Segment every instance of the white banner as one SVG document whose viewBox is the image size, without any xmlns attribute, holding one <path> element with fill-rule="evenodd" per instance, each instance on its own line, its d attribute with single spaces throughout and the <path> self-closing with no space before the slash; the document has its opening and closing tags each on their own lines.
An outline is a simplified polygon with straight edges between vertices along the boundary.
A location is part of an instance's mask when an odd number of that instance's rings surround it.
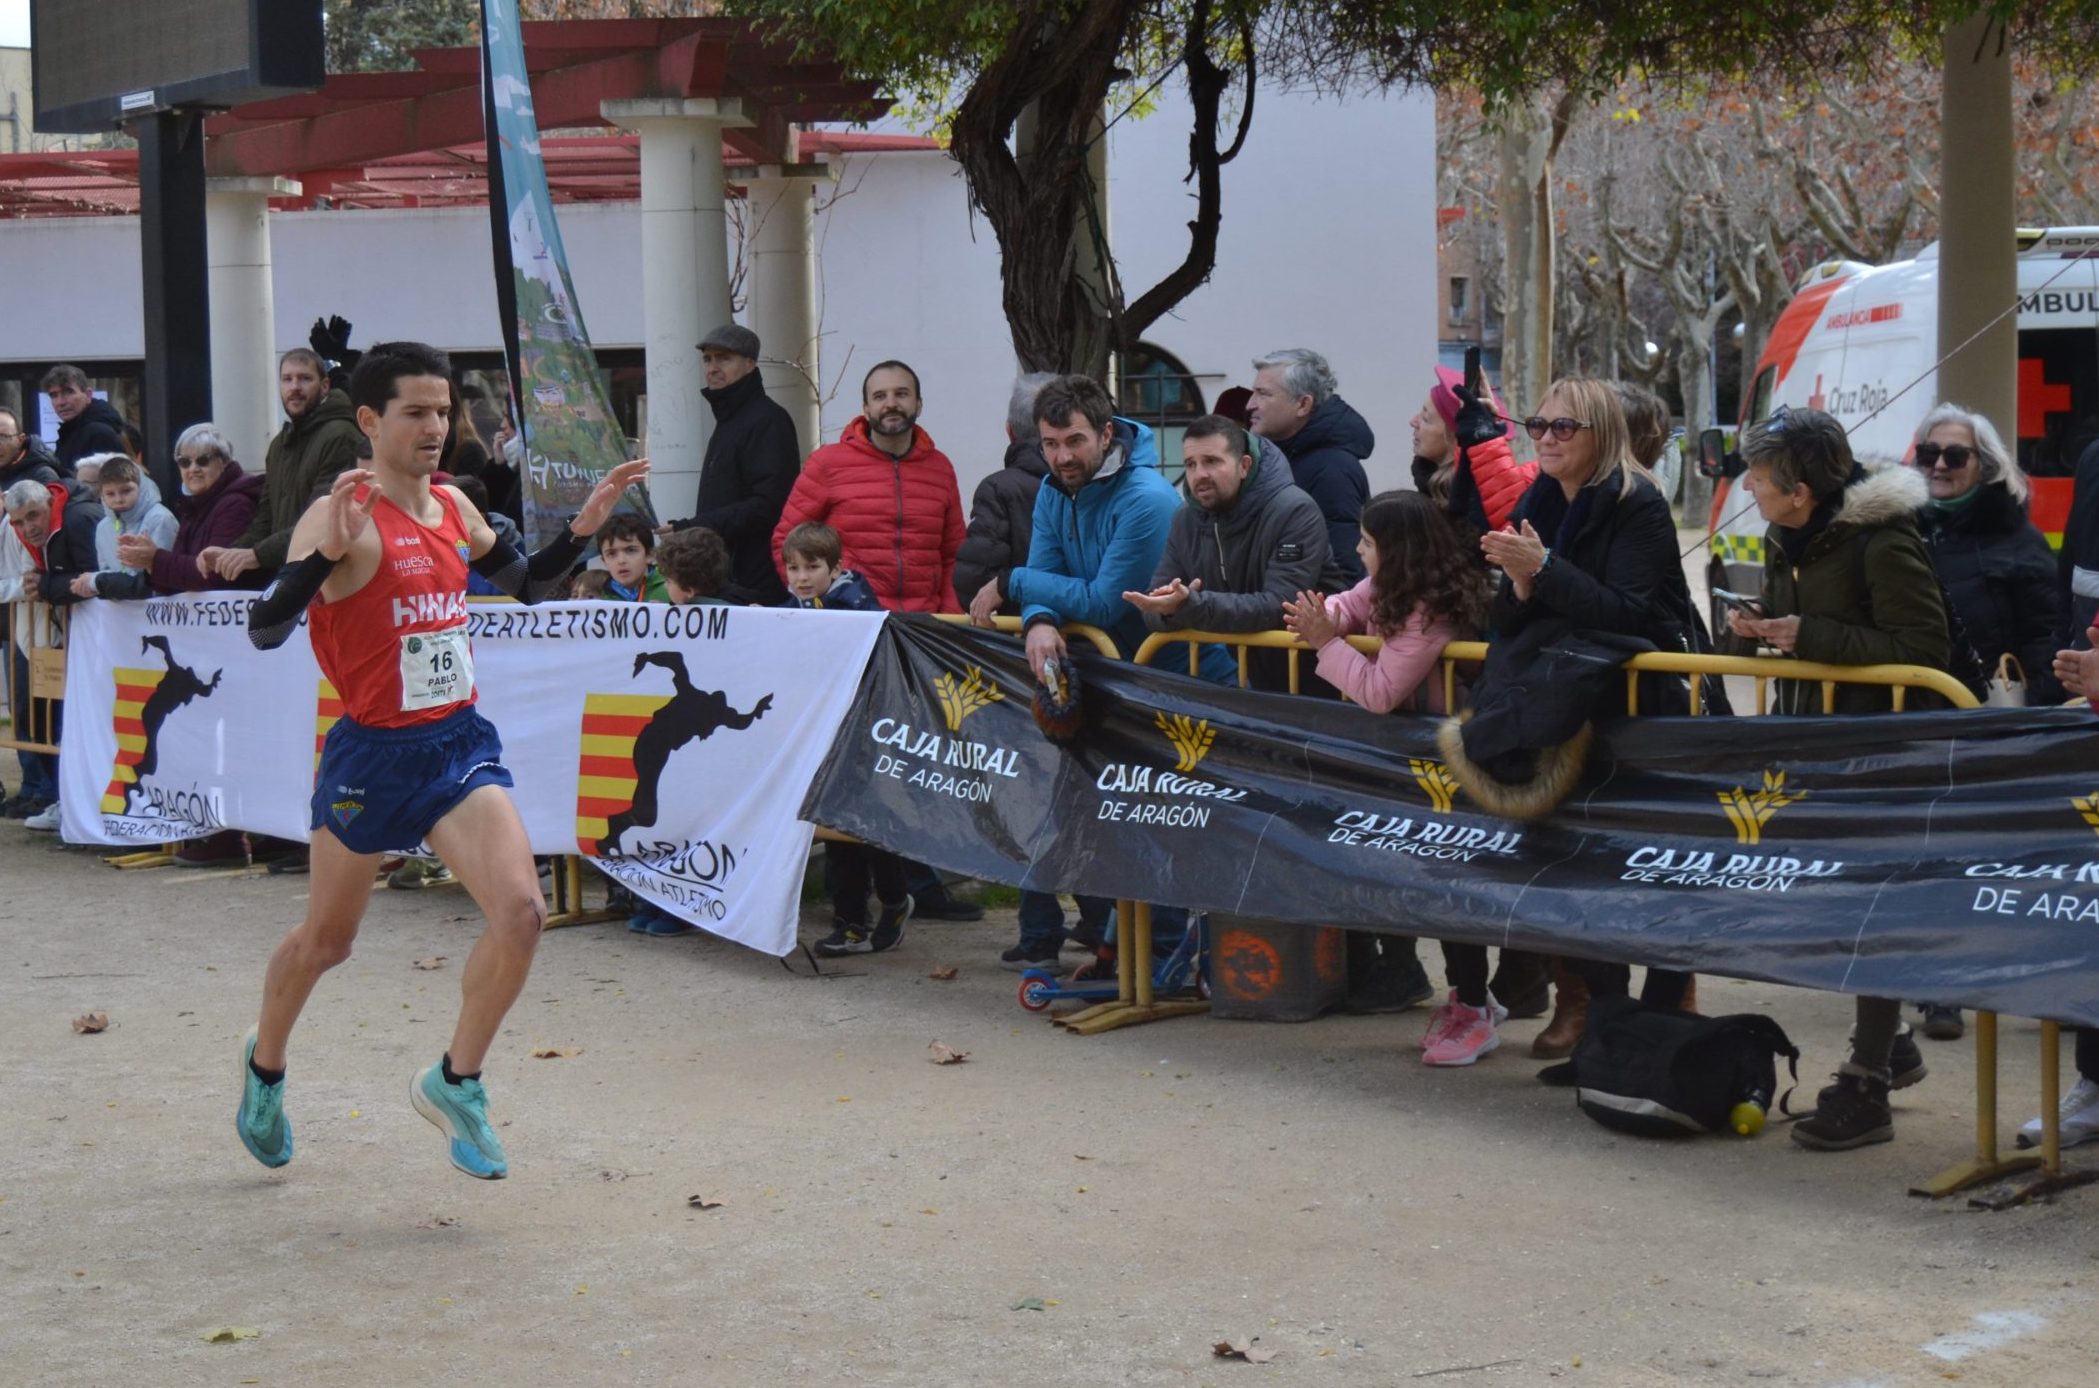
<svg viewBox="0 0 2099 1388">
<path fill-rule="evenodd" d="M 594 602 L 470 607 L 480 708 L 501 733 L 518 805 L 536 854 L 586 854 L 602 871 L 681 918 L 776 956 L 792 951 L 811 826 L 796 821 L 801 800 L 851 703 L 883 619 L 880 614 Z M 61 760 L 63 836 L 72 843 L 140 845 L 192 838 L 229 828 L 306 840 L 319 743 L 342 709 L 301 632 L 277 651 L 255 652 L 245 631 L 250 595 L 203 594 L 129 602 L 90 601 L 73 609 Z"/>
</svg>

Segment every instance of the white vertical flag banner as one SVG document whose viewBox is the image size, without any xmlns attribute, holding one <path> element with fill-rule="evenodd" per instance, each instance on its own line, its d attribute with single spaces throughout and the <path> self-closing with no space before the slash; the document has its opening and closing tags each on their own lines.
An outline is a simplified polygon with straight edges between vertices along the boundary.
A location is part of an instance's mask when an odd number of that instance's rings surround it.
<svg viewBox="0 0 2099 1388">
<path fill-rule="evenodd" d="M 539 605 L 475 604 L 468 614 L 482 711 L 497 727 L 535 854 L 581 854 L 641 897 L 725 937 L 780 956 L 791 951 L 812 827 L 796 818 L 802 799 L 851 704 L 884 618 L 879 614 L 580 601 Z M 92 601 L 74 609 L 69 645 L 61 770 L 63 833 L 68 842 L 134 846 L 179 841 L 231 828 L 301 840 L 308 838 L 319 745 L 343 706 L 321 675 L 303 631 L 276 651 L 254 651 L 245 632 L 250 596 L 203 594 L 127 603 Z M 347 800 L 331 810 L 352 815 L 362 808 Z"/>
</svg>

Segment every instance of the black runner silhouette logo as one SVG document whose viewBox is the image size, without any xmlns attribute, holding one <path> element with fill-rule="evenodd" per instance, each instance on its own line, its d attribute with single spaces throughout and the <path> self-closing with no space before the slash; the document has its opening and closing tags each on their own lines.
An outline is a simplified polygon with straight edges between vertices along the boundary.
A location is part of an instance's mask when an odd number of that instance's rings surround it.
<svg viewBox="0 0 2099 1388">
<path fill-rule="evenodd" d="M 772 694 L 764 694 L 748 712 L 737 712 L 723 692 L 701 689 L 692 684 L 681 651 L 637 653 L 632 673 L 635 678 L 652 665 L 669 671 L 675 688 L 671 697 L 597 694 L 586 696 L 578 800 L 578 845 L 587 853 L 600 857 L 618 855 L 620 837 L 630 828 L 654 826 L 659 810 L 660 778 L 674 752 L 724 729 L 740 732 L 756 723 L 772 705 Z"/>
<path fill-rule="evenodd" d="M 196 699 L 208 697 L 219 687 L 224 669 L 215 672 L 208 682 L 199 679 L 194 671 L 177 663 L 165 636 L 153 635 L 141 637 L 141 655 L 157 648 L 165 665 L 161 670 L 116 668 L 113 672 L 116 690 L 113 719 L 117 740 L 116 762 L 100 808 L 105 815 L 128 815 L 145 779 L 154 773 L 158 763 L 160 731 L 170 714 Z"/>
</svg>

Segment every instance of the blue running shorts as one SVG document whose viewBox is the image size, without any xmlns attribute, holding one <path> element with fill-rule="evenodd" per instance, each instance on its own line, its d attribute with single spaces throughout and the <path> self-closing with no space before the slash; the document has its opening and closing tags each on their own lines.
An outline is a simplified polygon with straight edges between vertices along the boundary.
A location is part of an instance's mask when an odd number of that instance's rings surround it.
<svg viewBox="0 0 2099 1388">
<path fill-rule="evenodd" d="M 311 804 L 311 828 L 326 829 L 355 853 L 411 853 L 423 844 L 430 830 L 471 792 L 484 785 L 514 786 L 512 775 L 501 763 L 502 749 L 496 728 L 471 704 L 435 722 L 398 729 L 369 728 L 344 716 L 326 734 Z"/>
</svg>

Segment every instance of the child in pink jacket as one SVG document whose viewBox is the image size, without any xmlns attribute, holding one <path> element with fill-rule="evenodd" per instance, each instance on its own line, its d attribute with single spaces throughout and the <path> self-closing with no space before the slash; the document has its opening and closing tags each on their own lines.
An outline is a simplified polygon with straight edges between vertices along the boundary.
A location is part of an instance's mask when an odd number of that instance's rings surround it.
<svg viewBox="0 0 2099 1388">
<path fill-rule="evenodd" d="M 1484 620 L 1489 594 L 1487 576 L 1458 532 L 1457 524 L 1427 493 L 1407 491 L 1377 495 L 1362 509 L 1358 551 L 1370 576 L 1346 593 L 1329 598 L 1303 592 L 1283 609 L 1287 627 L 1317 652 L 1317 673 L 1365 708 L 1381 714 L 1401 708 L 1425 693 L 1428 711 L 1443 712 L 1440 681 L 1434 678 L 1446 643 L 1475 636 Z M 1484 946 L 1445 941 L 1442 947 L 1452 990 L 1433 1016 L 1423 1042 L 1423 1063 L 1438 1066 L 1468 1065 L 1499 1046 L 1497 1004 L 1489 991 L 1487 952 Z M 1383 644 L 1375 657 L 1354 649 L 1345 638 L 1360 633 L 1380 638 Z"/>
<path fill-rule="evenodd" d="M 1317 651 L 1317 673 L 1367 710 L 1393 712 L 1425 692 L 1427 712 L 1443 712 L 1441 684 L 1432 678 L 1446 643 L 1476 637 L 1488 600 L 1487 578 L 1441 510 L 1420 491 L 1393 491 L 1372 498 L 1362 510 L 1357 551 L 1370 575 L 1347 592 L 1324 599 L 1308 593 L 1284 607 L 1286 626 Z M 1356 651 L 1344 637 L 1370 634 L 1385 643 L 1375 657 Z"/>
</svg>

